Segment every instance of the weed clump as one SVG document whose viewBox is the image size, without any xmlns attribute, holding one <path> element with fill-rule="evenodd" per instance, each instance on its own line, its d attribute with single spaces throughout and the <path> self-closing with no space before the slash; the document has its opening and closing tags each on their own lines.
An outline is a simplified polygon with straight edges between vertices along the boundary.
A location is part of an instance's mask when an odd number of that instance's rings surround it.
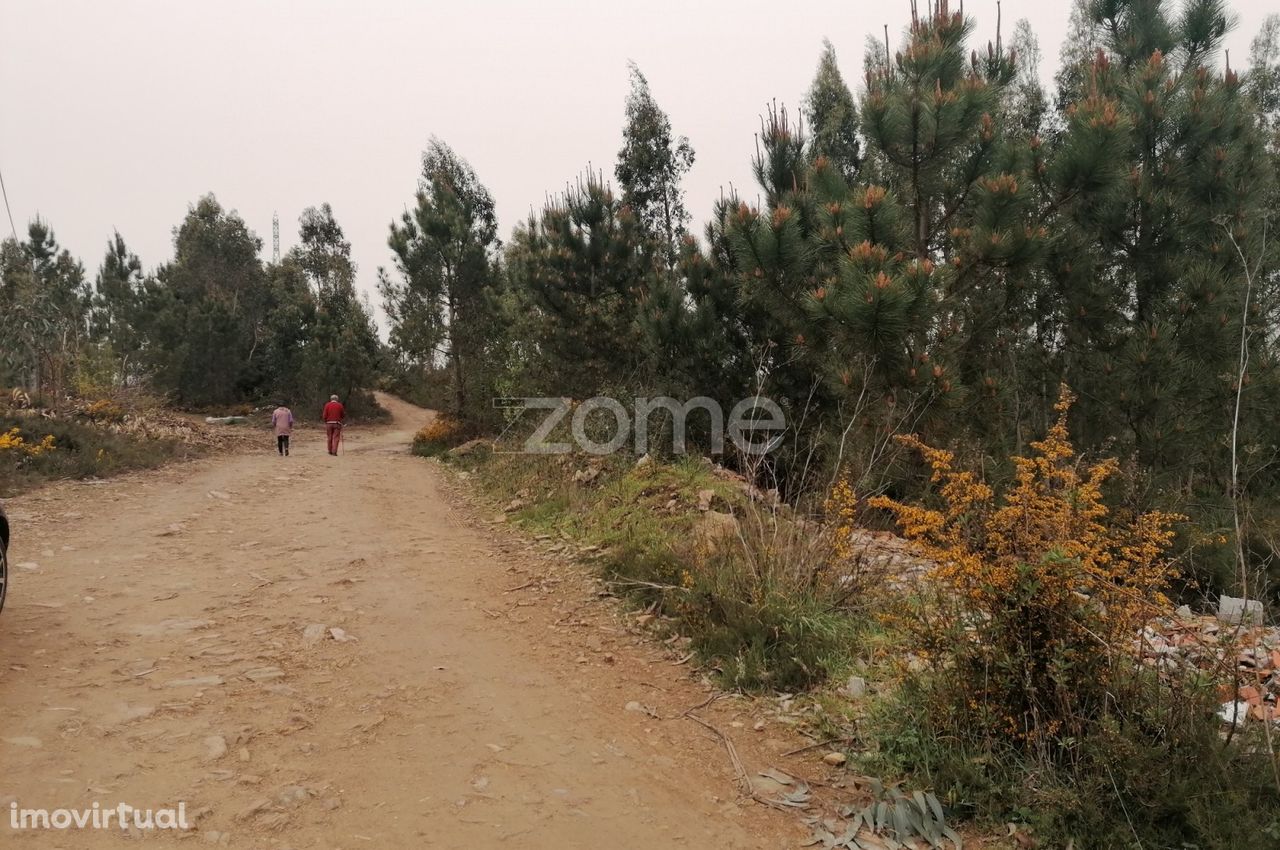
<svg viewBox="0 0 1280 850">
<path fill-rule="evenodd" d="M 700 656 L 716 667 L 728 686 L 751 690 L 795 691 L 813 687 L 840 673 L 848 664 L 860 621 L 853 610 L 864 589 L 854 573 L 843 568 L 847 563 L 836 535 L 824 524 L 800 521 L 792 515 L 755 502 L 742 504 L 726 533 L 715 545 L 701 540 L 687 558 L 689 565 L 677 606 Z"/>
</svg>

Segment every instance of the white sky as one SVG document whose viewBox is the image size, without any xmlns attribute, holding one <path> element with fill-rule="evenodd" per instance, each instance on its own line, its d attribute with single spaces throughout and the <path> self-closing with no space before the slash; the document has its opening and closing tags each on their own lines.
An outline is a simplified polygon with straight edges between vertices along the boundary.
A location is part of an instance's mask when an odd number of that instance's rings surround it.
<svg viewBox="0 0 1280 850">
<path fill-rule="evenodd" d="M 362 289 L 373 292 L 377 266 L 388 265 L 387 226 L 413 199 L 421 149 L 435 133 L 470 161 L 496 198 L 503 238 L 529 211 L 591 163 L 611 174 L 621 137 L 628 59 L 637 61 L 677 132 L 689 137 L 698 157 L 685 185 L 698 233 L 723 185 L 755 194 L 749 164 L 761 110 L 773 98 L 795 110 L 812 79 L 824 36 L 834 42 L 846 80 L 857 89 L 865 37 L 889 25 L 895 48 L 910 11 L 908 0 L 679 0 L 451 0 L 365 0 L 175 2 L 171 0 L 0 0 L 0 162 L 18 229 L 39 212 L 93 277 L 114 227 L 150 269 L 172 256 L 172 230 L 195 199 L 210 190 L 263 238 L 263 258 L 270 258 L 272 212 L 280 214 L 282 252 L 294 244 L 301 209 L 329 201 L 352 244 Z M 1003 16 L 1006 38 L 1018 18 L 1027 17 L 1040 41 L 1043 75 L 1052 75 L 1069 13 L 1069 0 L 1004 0 Z M 1280 0 L 1233 0 L 1239 23 L 1229 40 L 1233 66 L 1244 66 L 1250 41 L 1267 12 L 1280 12 Z M 995 0 L 966 0 L 965 11 L 977 21 L 977 46 L 995 35 Z"/>
</svg>

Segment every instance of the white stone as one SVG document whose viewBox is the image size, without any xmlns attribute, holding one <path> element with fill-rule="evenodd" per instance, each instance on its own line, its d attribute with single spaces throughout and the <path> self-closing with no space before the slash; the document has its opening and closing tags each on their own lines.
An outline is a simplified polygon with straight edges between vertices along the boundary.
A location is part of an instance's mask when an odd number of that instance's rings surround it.
<svg viewBox="0 0 1280 850">
<path fill-rule="evenodd" d="M 861 699 L 867 694 L 868 686 L 866 680 L 858 675 L 850 676 L 845 686 L 844 691 L 848 696 L 854 699 Z"/>
<path fill-rule="evenodd" d="M 322 641 L 325 637 L 328 630 L 326 624 L 314 623 L 309 625 L 304 629 L 303 636 L 303 643 L 309 646 L 312 646 Z"/>
<path fill-rule="evenodd" d="M 1220 595 L 1217 617 L 1220 622 L 1227 625 L 1245 624 L 1250 625 L 1260 625 L 1263 621 L 1264 607 L 1261 601 L 1233 597 Z"/>
</svg>

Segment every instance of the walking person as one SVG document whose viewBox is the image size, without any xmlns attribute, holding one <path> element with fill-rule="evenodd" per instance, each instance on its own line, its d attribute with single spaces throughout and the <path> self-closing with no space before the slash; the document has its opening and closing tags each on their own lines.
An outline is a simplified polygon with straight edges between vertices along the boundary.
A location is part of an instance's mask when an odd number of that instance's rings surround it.
<svg viewBox="0 0 1280 850">
<path fill-rule="evenodd" d="M 271 419 L 274 433 L 277 441 L 277 449 L 280 456 L 288 456 L 290 449 L 290 438 L 295 416 L 282 400 L 273 412 Z"/>
<path fill-rule="evenodd" d="M 330 396 L 329 402 L 323 407 L 322 419 L 325 423 L 328 445 L 328 451 L 330 455 L 337 455 L 342 433 L 346 410 L 336 394 Z"/>
</svg>

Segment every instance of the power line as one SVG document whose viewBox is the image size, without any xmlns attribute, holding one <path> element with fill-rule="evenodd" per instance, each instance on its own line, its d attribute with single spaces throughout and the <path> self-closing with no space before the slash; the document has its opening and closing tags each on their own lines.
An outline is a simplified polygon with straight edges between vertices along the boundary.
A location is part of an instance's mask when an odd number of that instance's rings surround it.
<svg viewBox="0 0 1280 850">
<path fill-rule="evenodd" d="M 10 207 L 9 200 L 7 196 L 7 191 L 3 179 L 2 171 L 0 171 L 0 195 L 3 195 L 3 199 L 15 242 L 20 242 Z"/>
</svg>

